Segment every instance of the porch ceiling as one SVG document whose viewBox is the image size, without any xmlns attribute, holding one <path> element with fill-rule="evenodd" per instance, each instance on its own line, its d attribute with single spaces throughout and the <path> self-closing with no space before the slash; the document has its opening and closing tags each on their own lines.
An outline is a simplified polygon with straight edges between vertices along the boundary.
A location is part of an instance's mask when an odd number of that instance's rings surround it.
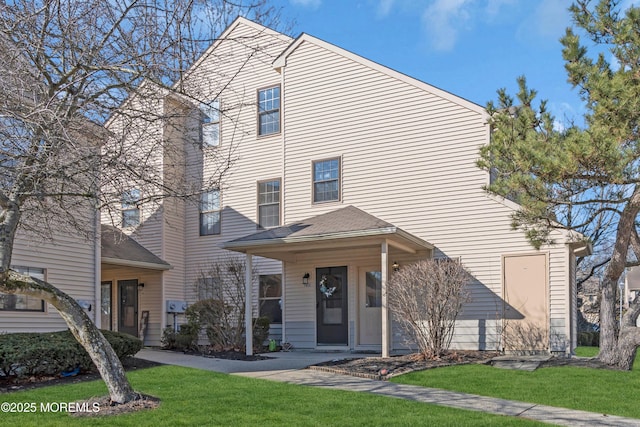
<svg viewBox="0 0 640 427">
<path fill-rule="evenodd" d="M 352 206 L 343 208 L 290 224 L 254 233 L 244 237 L 227 242 L 223 245 L 224 249 L 275 259 L 294 262 L 296 253 L 367 247 L 378 247 L 385 240 L 389 245 L 409 253 L 414 253 L 433 249 L 433 245 L 391 224 Z"/>
</svg>

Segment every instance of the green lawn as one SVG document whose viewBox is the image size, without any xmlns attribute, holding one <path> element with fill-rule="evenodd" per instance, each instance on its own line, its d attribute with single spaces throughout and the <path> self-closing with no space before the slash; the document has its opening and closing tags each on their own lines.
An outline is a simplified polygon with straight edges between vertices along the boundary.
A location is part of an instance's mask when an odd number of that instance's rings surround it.
<svg viewBox="0 0 640 427">
<path fill-rule="evenodd" d="M 0 421 L 1 426 L 72 426 L 76 425 L 117 426 L 165 426 L 229 425 L 238 426 L 256 425 L 265 426 L 277 425 L 308 426 L 334 425 L 363 426 L 431 425 L 452 426 L 489 425 L 493 426 L 542 425 L 531 421 L 453 409 L 362 393 L 314 388 L 240 377 L 174 366 L 162 366 L 128 373 L 135 390 L 162 398 L 162 403 L 158 409 L 102 418 L 73 418 L 65 413 L 1 414 Z M 0 394 L 0 402 L 32 402 L 36 403 L 67 402 L 106 395 L 106 388 L 100 380 L 70 385 L 46 387 L 29 391 Z"/>
<path fill-rule="evenodd" d="M 420 371 L 393 378 L 393 382 L 445 389 L 475 394 L 529 402 L 547 405 L 640 418 L 640 407 L 637 396 L 640 385 L 640 361 L 637 357 L 633 371 L 617 371 L 572 367 L 556 367 L 539 369 L 533 372 L 505 370 L 483 365 L 464 365 Z M 598 350 L 593 348 L 581 348 L 576 352 L 582 356 L 595 356 Z"/>
</svg>

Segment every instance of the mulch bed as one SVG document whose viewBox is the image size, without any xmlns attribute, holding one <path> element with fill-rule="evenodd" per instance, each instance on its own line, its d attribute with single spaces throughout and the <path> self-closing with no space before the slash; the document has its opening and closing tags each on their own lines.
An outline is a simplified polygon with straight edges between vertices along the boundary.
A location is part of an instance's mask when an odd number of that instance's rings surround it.
<svg viewBox="0 0 640 427">
<path fill-rule="evenodd" d="M 437 359 L 425 359 L 416 354 L 397 356 L 387 358 L 375 357 L 338 359 L 313 365 L 309 367 L 311 369 L 360 377 L 379 380 L 384 380 L 413 371 L 463 364 L 477 363 L 488 364 L 491 358 L 501 355 L 497 352 L 479 351 L 451 351 Z"/>
<path fill-rule="evenodd" d="M 95 372 L 82 372 L 77 375 L 69 377 L 55 376 L 35 376 L 20 378 L 11 377 L 9 378 L 0 377 L 0 394 L 17 391 L 26 390 L 52 385 L 71 384 L 90 380 L 101 379 L 99 373 Z M 128 371 L 137 370 L 162 365 L 159 363 L 133 357 L 130 357 L 123 360 L 123 367 Z"/>
</svg>

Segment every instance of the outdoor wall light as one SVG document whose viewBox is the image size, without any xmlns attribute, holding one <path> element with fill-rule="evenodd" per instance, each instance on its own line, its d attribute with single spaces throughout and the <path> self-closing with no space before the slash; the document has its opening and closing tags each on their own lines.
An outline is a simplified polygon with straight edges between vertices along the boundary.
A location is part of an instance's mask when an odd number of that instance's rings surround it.
<svg viewBox="0 0 640 427">
<path fill-rule="evenodd" d="M 400 267 L 399 263 L 396 261 L 394 261 L 392 267 L 393 271 L 395 272 L 399 271 Z"/>
<path fill-rule="evenodd" d="M 308 272 L 303 275 L 303 279 L 302 282 L 305 287 L 309 285 L 309 281 L 310 275 Z"/>
<path fill-rule="evenodd" d="M 143 283 L 139 283 L 138 286 L 138 288 L 144 288 L 145 284 Z"/>
</svg>

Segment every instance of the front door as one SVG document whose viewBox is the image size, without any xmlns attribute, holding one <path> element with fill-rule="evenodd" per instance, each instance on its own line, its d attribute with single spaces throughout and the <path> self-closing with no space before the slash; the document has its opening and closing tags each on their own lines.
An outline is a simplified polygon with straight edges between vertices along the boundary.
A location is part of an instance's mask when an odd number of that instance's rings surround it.
<svg viewBox="0 0 640 427">
<path fill-rule="evenodd" d="M 138 324 L 137 320 L 138 306 L 138 282 L 136 278 L 132 280 L 126 280 L 118 281 L 118 299 L 119 303 L 118 310 L 118 331 L 126 333 L 138 337 Z"/>
<path fill-rule="evenodd" d="M 379 267 L 371 268 L 360 268 L 359 281 L 359 344 L 364 345 L 381 345 L 382 341 L 381 334 L 381 309 L 382 297 L 381 280 L 382 276 Z"/>
<path fill-rule="evenodd" d="M 317 345 L 348 345 L 348 311 L 347 288 L 347 267 L 329 267 L 316 269 L 317 327 Z"/>
</svg>

